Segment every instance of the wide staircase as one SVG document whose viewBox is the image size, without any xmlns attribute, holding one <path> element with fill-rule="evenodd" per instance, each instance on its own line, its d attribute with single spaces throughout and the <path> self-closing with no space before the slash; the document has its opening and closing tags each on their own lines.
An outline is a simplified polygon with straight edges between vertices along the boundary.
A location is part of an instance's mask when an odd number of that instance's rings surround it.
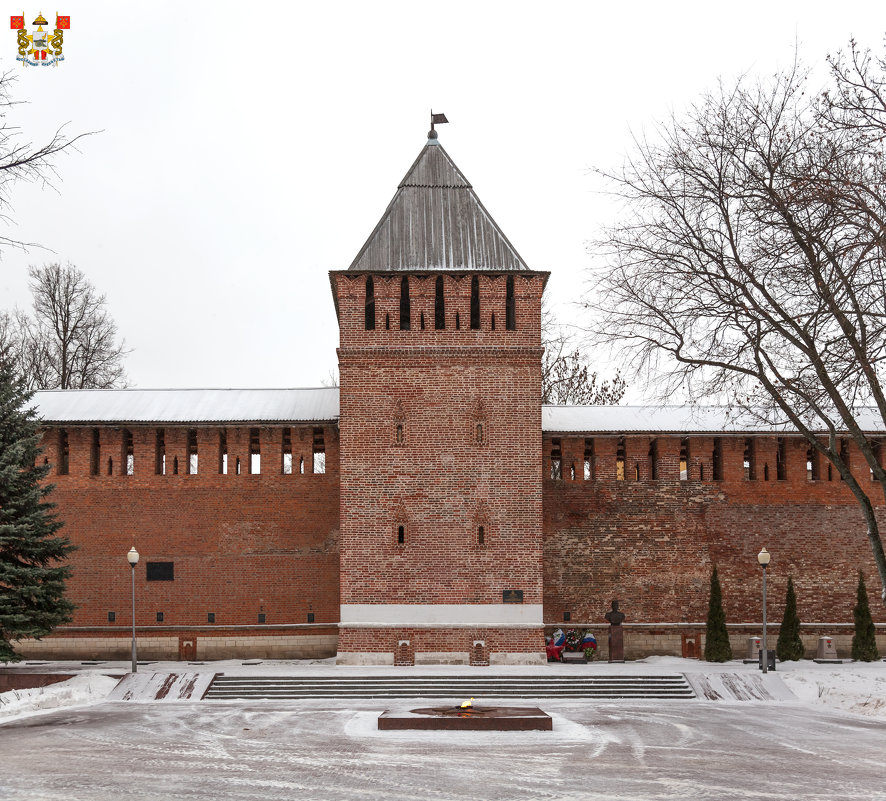
<svg viewBox="0 0 886 801">
<path fill-rule="evenodd" d="M 289 677 L 285 676 L 226 676 L 220 673 L 210 685 L 204 699 L 413 698 L 574 698 L 619 699 L 696 698 L 694 693 L 683 674 L 644 675 L 629 676 L 623 675 L 581 677 L 561 676 L 409 676 L 348 677 L 332 676 Z"/>
</svg>

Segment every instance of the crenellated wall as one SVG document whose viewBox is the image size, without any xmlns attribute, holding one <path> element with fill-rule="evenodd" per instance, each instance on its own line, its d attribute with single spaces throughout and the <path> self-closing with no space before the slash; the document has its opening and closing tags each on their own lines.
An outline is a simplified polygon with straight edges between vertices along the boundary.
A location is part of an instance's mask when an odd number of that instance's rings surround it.
<svg viewBox="0 0 886 801">
<path fill-rule="evenodd" d="M 788 575 L 794 578 L 801 620 L 814 632 L 838 634 L 851 624 L 859 570 L 866 574 L 875 621 L 886 623 L 883 607 L 877 601 L 879 583 L 862 515 L 852 494 L 834 471 L 829 481 L 827 469 L 807 464 L 807 445 L 800 437 L 734 436 L 601 436 L 590 438 L 544 434 L 545 622 L 549 627 L 588 624 L 605 633 L 604 615 L 617 598 L 629 624 L 656 628 L 642 633 L 645 649 L 652 652 L 655 632 L 662 638 L 686 631 L 699 633 L 706 619 L 712 565 L 718 565 L 727 622 L 733 625 L 737 643 L 747 634 L 760 632 L 762 573 L 755 556 L 763 546 L 773 554 L 768 573 L 768 622 L 777 624 L 782 618 Z M 850 443 L 848 457 L 863 481 L 870 483 L 868 467 Z M 881 491 L 871 484 L 871 495 L 884 526 L 886 517 Z"/>
<path fill-rule="evenodd" d="M 228 651 L 246 655 L 330 656 L 335 653 L 339 602 L 339 459 L 337 426 L 220 426 L 51 427 L 44 432 L 44 457 L 52 463 L 53 500 L 66 524 L 62 531 L 79 549 L 72 554 L 68 596 L 77 606 L 74 621 L 27 652 L 64 655 L 86 647 L 86 654 L 125 656 L 126 645 L 105 639 L 128 636 L 131 623 L 131 576 L 125 553 L 134 545 L 141 555 L 136 571 L 136 621 L 140 637 L 170 640 L 153 657 L 178 653 L 178 639 L 197 639 L 197 653 L 225 651 L 218 644 L 227 639 Z M 60 442 L 67 435 L 67 474 L 61 474 Z M 280 650 L 280 637 L 305 637 Z M 223 444 L 227 444 L 226 474 L 221 473 Z M 158 441 L 165 445 L 165 461 L 158 452 Z M 148 579 L 158 569 L 162 577 Z"/>
</svg>

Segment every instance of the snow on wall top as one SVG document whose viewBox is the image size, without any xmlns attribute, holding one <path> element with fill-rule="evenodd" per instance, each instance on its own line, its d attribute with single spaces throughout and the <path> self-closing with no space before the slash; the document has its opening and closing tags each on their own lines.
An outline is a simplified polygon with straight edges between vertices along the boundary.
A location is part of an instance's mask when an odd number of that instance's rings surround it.
<svg viewBox="0 0 886 801">
<path fill-rule="evenodd" d="M 296 389 L 143 389 L 40 391 L 35 393 L 33 403 L 46 423 L 133 423 L 260 423 L 331 422 L 339 420 L 339 388 Z M 618 433 L 740 434 L 792 432 L 791 425 L 772 426 L 742 416 L 727 407 L 697 406 L 560 406 L 542 405 L 542 432 L 547 433 L 613 434 Z M 885 432 L 886 428 L 873 409 L 866 409 L 859 415 L 864 431 Z"/>
<path fill-rule="evenodd" d="M 542 428 L 545 433 L 676 433 L 682 434 L 729 433 L 738 434 L 769 433 L 791 433 L 796 430 L 790 424 L 772 425 L 760 421 L 729 407 L 701 406 L 557 406 L 547 405 L 542 407 Z M 886 430 L 875 409 L 862 409 L 858 416 L 864 431 L 881 432 Z"/>
<path fill-rule="evenodd" d="M 339 389 L 335 387 L 300 389 L 133 389 L 99 390 L 56 390 L 36 392 L 33 400 L 40 415 L 47 423 L 150 423 L 156 422 L 183 423 L 212 422 L 216 423 L 259 422 L 306 422 L 337 421 L 339 414 Z"/>
</svg>

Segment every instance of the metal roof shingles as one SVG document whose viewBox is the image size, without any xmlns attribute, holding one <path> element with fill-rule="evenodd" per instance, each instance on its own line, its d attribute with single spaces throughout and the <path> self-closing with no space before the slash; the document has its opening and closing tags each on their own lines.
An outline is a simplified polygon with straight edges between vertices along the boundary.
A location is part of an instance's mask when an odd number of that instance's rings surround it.
<svg viewBox="0 0 886 801">
<path fill-rule="evenodd" d="M 35 393 L 34 402 L 40 417 L 50 423 L 202 423 L 337 421 L 339 414 L 339 391 L 337 387 L 305 389 L 177 389 L 155 390 L 147 389 L 42 391 Z"/>
</svg>

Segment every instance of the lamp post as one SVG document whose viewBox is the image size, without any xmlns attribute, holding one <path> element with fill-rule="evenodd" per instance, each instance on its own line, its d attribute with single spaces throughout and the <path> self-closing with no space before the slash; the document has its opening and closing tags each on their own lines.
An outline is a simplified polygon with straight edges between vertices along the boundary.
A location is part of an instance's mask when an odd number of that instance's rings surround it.
<svg viewBox="0 0 886 801">
<path fill-rule="evenodd" d="M 127 559 L 131 567 L 132 587 L 132 633 L 131 656 L 131 670 L 133 673 L 137 672 L 136 637 L 135 634 L 135 585 L 134 580 L 135 572 L 135 568 L 139 560 L 139 554 L 133 545 L 127 554 Z"/>
<path fill-rule="evenodd" d="M 762 652 L 763 656 L 762 661 L 762 672 L 767 674 L 768 670 L 767 622 L 766 611 L 766 569 L 770 561 L 771 556 L 764 546 L 761 550 L 757 557 L 758 562 L 761 566 L 763 571 L 763 583 L 762 587 L 763 593 L 763 604 L 762 609 L 763 621 Z"/>
</svg>

